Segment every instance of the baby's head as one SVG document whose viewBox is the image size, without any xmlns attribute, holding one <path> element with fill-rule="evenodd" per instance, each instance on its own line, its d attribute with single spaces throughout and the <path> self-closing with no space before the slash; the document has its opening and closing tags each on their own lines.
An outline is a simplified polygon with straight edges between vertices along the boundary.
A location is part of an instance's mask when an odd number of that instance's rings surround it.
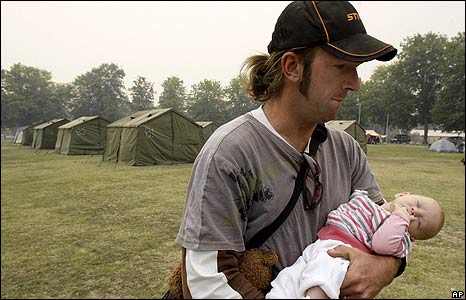
<svg viewBox="0 0 466 300">
<path fill-rule="evenodd" d="M 424 240 L 432 238 L 439 233 L 443 226 L 444 222 L 444 213 L 443 209 L 437 201 L 428 197 L 420 195 L 414 195 L 404 192 L 395 195 L 395 200 L 392 202 L 398 204 L 406 208 L 410 216 L 409 232 L 412 240 Z"/>
</svg>

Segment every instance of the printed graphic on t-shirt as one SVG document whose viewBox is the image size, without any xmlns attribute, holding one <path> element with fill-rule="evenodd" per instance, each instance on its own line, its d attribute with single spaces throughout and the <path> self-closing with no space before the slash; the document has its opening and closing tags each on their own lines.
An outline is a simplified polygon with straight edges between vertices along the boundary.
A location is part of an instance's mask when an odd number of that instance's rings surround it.
<svg viewBox="0 0 466 300">
<path fill-rule="evenodd" d="M 251 199 L 247 199 L 244 194 L 242 194 L 234 200 L 240 214 L 241 220 L 246 221 L 247 219 L 247 214 L 251 206 L 251 201 L 258 202 L 265 202 L 274 199 L 274 194 L 269 185 L 264 186 L 261 181 L 256 179 L 252 171 L 251 170 L 245 171 L 243 168 L 232 170 L 229 176 L 235 183 L 237 183 L 242 191 L 246 191 L 251 189 L 251 187 L 255 187 L 253 194 Z"/>
</svg>

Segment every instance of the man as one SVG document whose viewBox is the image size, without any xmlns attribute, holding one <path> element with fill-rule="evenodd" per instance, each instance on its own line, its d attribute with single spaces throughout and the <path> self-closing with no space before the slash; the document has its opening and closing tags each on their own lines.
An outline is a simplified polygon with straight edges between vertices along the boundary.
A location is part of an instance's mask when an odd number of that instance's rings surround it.
<svg viewBox="0 0 466 300">
<path fill-rule="evenodd" d="M 301 164 L 306 161 L 310 166 L 303 191 L 290 214 L 281 225 L 259 248 L 266 250 L 273 249 L 278 255 L 278 262 L 274 267 L 275 274 L 298 258 L 305 247 L 317 239 L 316 233 L 323 226 L 328 213 L 347 200 L 355 189 L 366 190 L 373 201 L 381 205 L 384 200 L 364 153 L 357 142 L 348 134 L 325 127 L 324 123 L 335 118 L 347 93 L 358 90 L 360 84 L 356 68 L 362 63 L 375 59 L 387 61 L 397 55 L 395 48 L 368 35 L 356 10 L 348 2 L 312 1 L 297 1 L 287 6 L 278 19 L 268 49 L 269 55 L 257 55 L 246 60 L 245 65 L 250 74 L 249 92 L 256 100 L 263 101 L 264 105 L 218 128 L 203 147 L 194 164 L 181 225 L 176 241 L 183 247 L 183 292 L 185 298 L 264 298 L 262 294 L 238 272 L 238 258 L 245 249 L 245 243 L 263 228 L 273 222 L 289 202 Z M 329 253 L 333 256 L 341 256 L 350 260 L 350 266 L 341 288 L 341 297 L 372 298 L 402 270 L 400 259 L 366 254 L 359 250 L 340 246 Z M 318 149 L 314 156 L 310 153 L 317 145 Z"/>
</svg>

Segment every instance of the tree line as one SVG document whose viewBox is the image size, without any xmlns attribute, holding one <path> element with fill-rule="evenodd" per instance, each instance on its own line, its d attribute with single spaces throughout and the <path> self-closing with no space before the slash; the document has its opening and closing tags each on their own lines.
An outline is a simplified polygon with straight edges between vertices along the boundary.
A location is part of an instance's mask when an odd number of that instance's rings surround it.
<svg viewBox="0 0 466 300">
<path fill-rule="evenodd" d="M 229 85 L 223 89 L 219 81 L 206 79 L 190 87 L 192 91 L 188 92 L 182 80 L 176 76 L 168 77 L 162 84 L 163 90 L 159 98 L 158 105 L 154 103 L 155 94 L 154 83 L 139 75 L 130 88 L 126 90 L 123 80 L 125 76 L 125 71 L 114 63 L 105 63 L 77 77 L 73 82 L 65 84 L 51 82 L 52 74 L 48 71 L 17 63 L 8 70 L 1 69 L 2 88 L 1 93 L 1 124 L 2 128 L 26 125 L 41 120 L 49 120 L 55 118 L 65 118 L 73 119 L 83 116 L 98 115 L 110 121 L 114 121 L 137 111 L 158 108 L 173 108 L 185 113 L 196 121 L 212 121 L 220 125 L 258 106 L 243 90 L 244 75 L 239 75 L 231 80 Z"/>
<path fill-rule="evenodd" d="M 428 130 L 433 128 L 445 131 L 465 131 L 465 33 L 461 32 L 450 38 L 443 35 L 430 32 L 424 35 L 417 34 L 406 38 L 402 42 L 395 62 L 390 64 L 377 67 L 368 81 L 361 84 L 361 89 L 359 93 L 352 93 L 346 98 L 337 118 L 344 119 L 359 119 L 362 126 L 367 129 L 376 129 L 380 132 L 387 133 L 389 125 L 407 133 L 413 128 L 421 126 L 424 130 L 424 143 L 427 144 Z"/>
<path fill-rule="evenodd" d="M 182 79 L 176 76 L 169 77 L 161 84 L 162 88 L 158 103 L 154 102 L 155 94 L 154 83 L 139 75 L 127 91 L 123 81 L 125 74 L 124 70 L 114 63 L 105 63 L 79 76 L 70 83 L 53 83 L 51 72 L 18 63 L 7 70 L 1 69 L 1 128 L 27 125 L 37 121 L 65 117 L 73 119 L 83 116 L 99 115 L 111 122 L 136 111 L 154 108 L 174 108 L 186 114 L 196 121 L 213 121 L 220 125 L 258 106 L 244 91 L 243 86 L 245 75 L 241 74 L 231 80 L 228 86 L 224 87 L 216 80 L 204 79 L 187 90 Z M 424 35 L 417 34 L 403 40 L 396 60 L 392 63 L 376 68 L 369 81 L 361 82 L 361 90 L 357 93 L 349 93 L 337 117 L 339 119 L 358 119 L 364 128 L 386 133 L 389 126 L 406 131 L 418 126 L 423 126 L 425 130 L 424 138 L 427 143 L 427 129 L 431 127 L 448 131 L 456 130 L 464 132 L 465 116 L 465 73 L 464 64 L 465 46 L 464 31 L 451 38 L 430 32 Z"/>
</svg>

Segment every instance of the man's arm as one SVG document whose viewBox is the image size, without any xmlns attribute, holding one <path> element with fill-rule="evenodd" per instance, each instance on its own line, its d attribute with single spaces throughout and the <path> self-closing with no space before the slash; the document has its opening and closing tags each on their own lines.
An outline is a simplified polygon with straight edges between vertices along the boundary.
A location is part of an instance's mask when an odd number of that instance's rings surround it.
<svg viewBox="0 0 466 300">
<path fill-rule="evenodd" d="M 263 299 L 264 295 L 245 278 L 239 271 L 239 258 L 242 253 L 234 251 L 211 251 L 187 250 L 183 248 L 183 256 L 182 273 L 183 279 L 182 281 L 184 298 L 205 299 L 205 298 L 228 299 Z"/>
<path fill-rule="evenodd" d="M 339 246 L 328 251 L 328 255 L 335 257 L 342 257 L 350 261 L 350 264 L 343 283 L 340 290 L 340 297 L 355 298 L 362 298 L 366 299 L 373 298 L 386 286 L 391 283 L 395 277 L 402 262 L 402 259 L 391 256 L 373 255 L 364 252 L 358 249 L 344 246 Z"/>
</svg>

